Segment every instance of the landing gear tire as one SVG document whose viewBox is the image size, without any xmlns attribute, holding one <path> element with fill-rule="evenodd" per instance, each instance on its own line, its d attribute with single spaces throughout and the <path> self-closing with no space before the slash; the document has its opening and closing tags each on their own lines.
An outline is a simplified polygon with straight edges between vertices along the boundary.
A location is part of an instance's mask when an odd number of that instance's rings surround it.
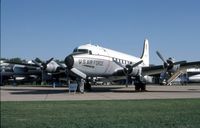
<svg viewBox="0 0 200 128">
<path fill-rule="evenodd" d="M 136 80 L 134 81 L 135 85 L 135 91 L 137 92 L 141 91 L 142 92 L 146 91 L 146 83 L 145 79 L 141 76 L 136 77 Z"/>
<path fill-rule="evenodd" d="M 146 84 L 141 83 L 137 83 L 136 85 L 135 83 L 135 91 L 137 92 L 141 91 L 142 92 L 146 91 Z"/>
<path fill-rule="evenodd" d="M 87 91 L 91 91 L 91 84 L 88 82 L 86 82 L 84 86 L 84 89 Z"/>
<path fill-rule="evenodd" d="M 77 89 L 76 92 L 80 92 L 80 85 L 77 85 Z"/>
<path fill-rule="evenodd" d="M 146 84 L 142 84 L 141 87 L 141 91 L 144 92 L 146 91 Z"/>
<path fill-rule="evenodd" d="M 136 84 L 135 85 L 135 91 L 138 92 L 140 91 L 140 85 Z"/>
</svg>

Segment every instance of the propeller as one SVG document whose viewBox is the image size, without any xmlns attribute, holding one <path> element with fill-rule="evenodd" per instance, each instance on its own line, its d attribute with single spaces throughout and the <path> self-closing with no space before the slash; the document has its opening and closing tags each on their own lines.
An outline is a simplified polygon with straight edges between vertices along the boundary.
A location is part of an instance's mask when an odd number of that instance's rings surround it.
<svg viewBox="0 0 200 128">
<path fill-rule="evenodd" d="M 144 60 L 137 61 L 139 62 L 132 64 L 134 65 L 126 64 L 128 65 L 123 65 L 117 61 L 115 59 L 114 61 L 115 63 L 121 67 L 122 67 L 126 76 L 126 87 L 128 87 L 128 84 L 129 76 L 133 69 L 134 68 L 141 64 L 143 61 Z"/>
<path fill-rule="evenodd" d="M 167 63 L 163 57 L 159 52 L 160 51 L 156 51 L 157 54 L 161 60 L 165 63 Z"/>
<path fill-rule="evenodd" d="M 45 62 L 42 61 L 38 58 L 37 58 L 34 60 L 31 61 L 43 70 L 44 70 L 48 67 L 46 66 L 55 58 L 51 58 Z"/>
<path fill-rule="evenodd" d="M 62 71 L 63 69 L 66 76 L 66 80 L 68 86 L 70 83 L 69 71 L 66 65 L 64 63 L 64 65 L 59 62 L 55 62 L 60 66 L 60 68 Z"/>
<path fill-rule="evenodd" d="M 157 54 L 162 61 L 163 61 L 164 65 L 163 67 L 166 71 L 165 72 L 170 70 L 175 66 L 173 65 L 177 65 L 182 64 L 188 62 L 184 60 L 185 61 L 179 61 L 175 62 L 171 57 L 166 60 L 164 58 L 160 53 L 159 51 L 156 51 Z"/>
<path fill-rule="evenodd" d="M 36 60 L 32 60 L 33 63 L 39 67 L 40 67 L 42 75 L 42 83 L 44 80 L 44 74 L 46 70 L 47 66 L 54 58 L 51 58 L 45 62 L 40 60 L 39 58 L 34 59 Z"/>
</svg>

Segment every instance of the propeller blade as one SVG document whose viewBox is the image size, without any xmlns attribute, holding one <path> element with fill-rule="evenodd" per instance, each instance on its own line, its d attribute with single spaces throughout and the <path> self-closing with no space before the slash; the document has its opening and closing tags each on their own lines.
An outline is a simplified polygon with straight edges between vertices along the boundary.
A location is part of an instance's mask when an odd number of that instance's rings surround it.
<svg viewBox="0 0 200 128">
<path fill-rule="evenodd" d="M 80 77 L 84 79 L 86 79 L 86 74 L 75 68 L 72 68 L 71 71 Z"/>
<path fill-rule="evenodd" d="M 179 62 L 175 62 L 174 65 L 177 65 L 187 63 L 187 61 L 177 61 Z"/>
<path fill-rule="evenodd" d="M 48 61 L 47 60 L 45 64 L 48 65 L 54 58 L 50 58 Z"/>
<path fill-rule="evenodd" d="M 127 68 L 126 67 L 117 61 L 115 60 L 113 60 L 116 64 L 123 68 Z"/>
<path fill-rule="evenodd" d="M 41 67 L 41 64 L 34 60 L 31 61 L 39 67 Z"/>
<path fill-rule="evenodd" d="M 137 67 L 139 65 L 144 61 L 142 60 L 140 60 L 140 61 L 132 65 L 131 68 Z"/>
<path fill-rule="evenodd" d="M 157 54 L 161 60 L 165 63 L 167 63 L 163 57 L 159 52 L 160 51 L 156 51 Z"/>
<path fill-rule="evenodd" d="M 35 58 L 35 61 L 39 63 L 43 63 L 42 62 L 39 58 Z"/>
</svg>

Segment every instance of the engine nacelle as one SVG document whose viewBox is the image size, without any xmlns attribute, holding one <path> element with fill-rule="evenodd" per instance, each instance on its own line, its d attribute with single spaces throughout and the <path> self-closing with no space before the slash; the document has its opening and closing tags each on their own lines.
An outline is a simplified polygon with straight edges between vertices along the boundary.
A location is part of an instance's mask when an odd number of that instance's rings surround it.
<svg viewBox="0 0 200 128">
<path fill-rule="evenodd" d="M 13 66 L 13 71 L 14 73 L 21 74 L 27 72 L 29 70 L 23 65 L 17 65 L 17 64 Z"/>
<path fill-rule="evenodd" d="M 169 71 L 173 73 L 177 71 L 180 67 L 180 65 L 173 65 L 173 66 Z"/>
<path fill-rule="evenodd" d="M 134 67 L 129 74 L 129 75 L 134 76 L 141 75 L 141 67 Z"/>
<path fill-rule="evenodd" d="M 46 71 L 48 72 L 52 72 L 50 73 L 55 72 L 56 72 L 59 66 L 55 61 L 51 61 L 47 66 Z"/>
</svg>

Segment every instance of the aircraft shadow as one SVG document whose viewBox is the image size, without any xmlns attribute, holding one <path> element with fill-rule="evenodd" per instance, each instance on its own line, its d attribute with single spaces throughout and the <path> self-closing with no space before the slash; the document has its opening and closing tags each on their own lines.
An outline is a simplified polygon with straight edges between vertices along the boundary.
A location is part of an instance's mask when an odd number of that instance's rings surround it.
<svg viewBox="0 0 200 128">
<path fill-rule="evenodd" d="M 59 94 L 66 93 L 69 91 L 67 90 L 63 90 L 57 89 L 51 90 L 53 89 L 47 89 L 43 90 L 37 89 L 18 89 L 16 90 L 12 89 L 13 92 L 9 92 L 12 94 L 17 94 L 21 95 L 19 94 L 25 95 L 29 95 L 33 94 L 37 95 L 42 94 Z"/>
<path fill-rule="evenodd" d="M 38 93 L 38 95 L 43 94 L 58 94 L 67 93 L 69 92 L 68 88 L 64 89 L 66 88 L 61 89 L 57 88 L 59 89 L 54 88 L 36 89 L 21 89 L 17 88 L 15 89 L 11 88 L 13 89 L 3 89 L 1 90 L 12 91 L 9 93 L 14 94 L 29 95 L 33 94 L 37 95 Z M 110 92 L 114 92 L 115 89 L 120 89 L 120 87 L 97 87 L 99 88 L 93 87 L 91 91 L 89 91 L 85 90 L 85 92 L 91 93 L 95 92 L 94 93 Z M 133 92 L 132 90 L 129 91 Z"/>
<path fill-rule="evenodd" d="M 118 87 L 119 88 L 109 88 L 103 87 L 105 88 L 91 88 L 93 89 L 89 92 L 93 92 L 97 93 L 100 92 L 98 93 L 106 92 L 121 93 L 142 93 L 134 90 L 136 89 L 130 88 L 126 89 L 122 89 Z M 146 93 L 144 92 L 160 93 L 200 93 L 200 89 L 190 89 L 186 90 L 182 91 L 184 90 L 148 90 L 142 92 Z M 123 86 L 122 88 L 124 88 Z"/>
<path fill-rule="evenodd" d="M 41 89 L 21 89 L 17 88 L 15 89 L 11 88 L 13 89 L 3 89 L 1 90 L 12 91 L 9 93 L 14 94 L 20 94 L 18 95 L 22 94 L 23 96 L 23 94 L 27 95 L 36 94 L 36 95 L 43 94 L 60 94 L 67 93 L 69 92 L 68 88 L 64 89 L 66 88 L 61 89 L 59 88 L 51 88 L 47 89 L 49 88 Z M 117 93 L 140 93 L 142 92 L 138 92 L 133 88 L 127 88 L 127 89 L 123 87 L 92 87 L 92 89 L 93 90 L 89 91 L 86 90 L 87 93 L 104 93 L 108 92 Z M 147 92 L 150 93 L 148 92 L 155 93 L 200 93 L 200 89 L 190 89 L 186 90 L 148 90 L 143 93 Z"/>
</svg>

